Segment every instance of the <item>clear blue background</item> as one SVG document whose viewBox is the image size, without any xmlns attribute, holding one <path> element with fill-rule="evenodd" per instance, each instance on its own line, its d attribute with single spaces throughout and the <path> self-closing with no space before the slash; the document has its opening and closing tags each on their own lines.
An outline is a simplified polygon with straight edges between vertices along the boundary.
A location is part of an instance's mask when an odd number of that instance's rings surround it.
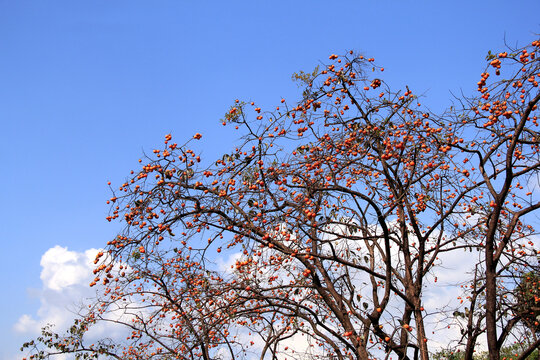
<svg viewBox="0 0 540 360">
<path fill-rule="evenodd" d="M 447 106 L 451 98 L 450 91 L 472 93 L 483 69 L 487 50 L 503 49 L 505 40 L 512 45 L 529 43 L 539 32 L 540 1 L 264 1 L 54 1 L 0 0 L 0 222 L 2 293 L 0 300 L 0 360 L 12 355 L 24 338 L 13 333 L 13 325 L 23 313 L 34 314 L 39 306 L 38 299 L 29 295 L 29 289 L 40 288 L 40 258 L 46 250 L 56 245 L 79 251 L 104 245 L 119 229 L 119 224 L 108 224 L 104 219 L 108 210 L 105 200 L 110 197 L 107 180 L 117 185 L 122 182 L 143 152 L 161 146 L 164 135 L 171 131 L 176 141 L 190 138 L 196 131 L 204 134 L 205 155 L 216 156 L 230 149 L 234 135 L 218 122 L 234 99 L 253 100 L 264 108 L 276 105 L 283 96 L 294 100 L 299 90 L 291 80 L 291 73 L 300 70 L 311 70 L 331 54 L 353 49 L 376 58 L 377 63 L 385 67 L 385 79 L 396 86 L 408 85 L 417 92 L 425 93 L 427 103 L 437 109 Z"/>
</svg>

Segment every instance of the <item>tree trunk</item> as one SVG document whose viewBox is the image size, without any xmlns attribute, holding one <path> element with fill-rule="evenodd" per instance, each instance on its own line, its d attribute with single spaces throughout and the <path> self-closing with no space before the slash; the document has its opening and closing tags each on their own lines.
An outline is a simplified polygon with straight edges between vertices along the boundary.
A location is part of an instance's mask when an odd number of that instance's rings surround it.
<svg viewBox="0 0 540 360">
<path fill-rule="evenodd" d="M 420 350 L 420 359 L 425 360 L 429 360 L 429 356 L 427 344 L 427 339 L 426 337 L 422 314 L 420 310 L 416 309 L 414 312 L 415 316 L 415 321 L 417 329 L 416 329 L 418 341 L 418 346 Z"/>
<path fill-rule="evenodd" d="M 497 294 L 496 273 L 495 268 L 496 266 L 493 261 L 493 251 L 486 250 L 486 333 L 488 346 L 489 358 L 491 360 L 499 360 L 500 356 L 500 350 L 497 343 L 497 331 L 496 316 Z"/>
</svg>

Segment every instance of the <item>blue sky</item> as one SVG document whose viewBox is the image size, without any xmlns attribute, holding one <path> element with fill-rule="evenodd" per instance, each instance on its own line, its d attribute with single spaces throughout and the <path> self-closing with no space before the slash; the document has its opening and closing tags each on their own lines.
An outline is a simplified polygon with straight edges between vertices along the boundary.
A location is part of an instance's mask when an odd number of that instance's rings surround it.
<svg viewBox="0 0 540 360">
<path fill-rule="evenodd" d="M 485 65 L 484 58 L 488 50 L 502 49 L 505 43 L 522 45 L 533 40 L 540 31 L 539 1 L 521 1 L 510 4 L 506 1 L 217 1 L 20 1 L 0 0 L 0 161 L 3 169 L 0 178 L 0 189 L 4 206 L 0 207 L 1 272 L 4 276 L 3 294 L 0 300 L 0 359 L 11 359 L 20 343 L 32 335 L 16 332 L 14 326 L 25 313 L 39 320 L 47 295 L 46 252 L 58 245 L 80 255 L 87 249 L 102 247 L 119 229 L 119 225 L 106 222 L 108 190 L 106 182 L 121 183 L 143 153 L 161 145 L 164 135 L 170 133 L 180 142 L 198 132 L 204 135 L 205 156 L 215 157 L 232 147 L 234 135 L 218 124 L 233 99 L 254 100 L 262 107 L 275 105 L 283 97 L 294 99 L 300 93 L 290 77 L 294 71 L 312 69 L 331 54 L 353 49 L 376 58 L 378 64 L 385 67 L 385 80 L 396 86 L 408 85 L 417 92 L 426 93 L 426 102 L 436 109 L 449 105 L 450 92 L 472 92 Z"/>
</svg>

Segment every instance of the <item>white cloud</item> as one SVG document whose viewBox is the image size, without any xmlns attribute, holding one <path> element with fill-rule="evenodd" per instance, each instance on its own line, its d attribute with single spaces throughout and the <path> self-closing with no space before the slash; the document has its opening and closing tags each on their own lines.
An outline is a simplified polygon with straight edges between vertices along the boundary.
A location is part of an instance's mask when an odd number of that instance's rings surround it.
<svg viewBox="0 0 540 360">
<path fill-rule="evenodd" d="M 75 318 L 79 317 L 79 313 L 85 313 L 87 305 L 95 303 L 96 297 L 101 288 L 100 284 L 92 289 L 89 285 L 95 277 L 92 270 L 96 267 L 94 261 L 99 249 L 89 249 L 81 252 L 73 251 L 58 245 L 49 249 L 43 254 L 40 262 L 42 269 L 40 276 L 42 283 L 42 289 L 29 289 L 32 294 L 40 300 L 40 306 L 35 314 L 23 314 L 12 327 L 15 333 L 22 334 L 26 339 L 38 336 L 45 325 L 54 324 L 53 331 L 61 335 L 72 325 Z M 127 328 L 116 322 L 130 323 L 135 313 L 141 316 L 145 315 L 136 299 L 130 299 L 123 308 L 119 307 L 106 314 L 105 321 L 101 321 L 91 327 L 85 337 L 88 342 L 94 342 L 105 337 L 115 339 L 122 339 L 126 337 Z M 54 357 L 60 360 L 73 358 L 70 354 Z M 130 269 L 124 264 L 123 270 L 129 273 Z M 106 262 L 110 259 L 105 255 L 101 261 Z M 113 269 L 118 270 L 118 262 Z"/>
<path fill-rule="evenodd" d="M 40 276 L 45 288 L 57 291 L 61 291 L 67 287 L 74 285 L 81 284 L 85 281 L 91 279 L 91 272 L 93 268 L 93 261 L 98 250 L 92 249 L 87 250 L 83 253 L 68 250 L 67 247 L 61 247 L 57 245 L 45 252 L 41 259 L 40 263 L 43 269 Z"/>
<path fill-rule="evenodd" d="M 44 253 L 41 259 L 42 270 L 40 277 L 43 285 L 41 290 L 35 291 L 41 303 L 36 315 L 25 314 L 20 317 L 13 327 L 16 332 L 24 334 L 34 335 L 39 333 L 41 328 L 47 324 L 55 324 L 58 329 L 62 329 L 71 323 L 83 299 L 90 297 L 96 293 L 87 285 L 92 281 L 93 276 L 92 271 L 94 267 L 93 261 L 99 249 L 89 249 L 83 252 L 71 251 L 66 247 L 62 247 L 57 245 Z"/>
<path fill-rule="evenodd" d="M 217 259 L 218 270 L 223 272 L 225 273 L 232 274 L 234 269 L 234 264 L 235 266 L 236 262 L 242 259 L 242 254 L 240 251 L 229 254 L 226 258 L 222 256 Z"/>
<path fill-rule="evenodd" d="M 14 330 L 17 332 L 22 333 L 26 333 L 30 329 L 39 328 L 39 322 L 34 319 L 29 315 L 27 314 L 23 314 L 25 315 L 22 315 L 14 326 Z"/>
</svg>

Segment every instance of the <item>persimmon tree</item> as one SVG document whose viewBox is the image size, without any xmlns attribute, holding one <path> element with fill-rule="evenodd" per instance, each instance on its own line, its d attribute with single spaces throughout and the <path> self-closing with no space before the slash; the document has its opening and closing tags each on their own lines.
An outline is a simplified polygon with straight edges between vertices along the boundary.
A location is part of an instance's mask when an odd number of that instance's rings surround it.
<svg viewBox="0 0 540 360">
<path fill-rule="evenodd" d="M 540 203 L 526 188 L 532 184 L 539 169 L 537 116 L 539 66 L 535 53 L 540 45 L 537 40 L 525 48 L 492 56 L 488 61 L 496 75 L 490 77 L 485 70 L 478 85 L 480 96 L 459 99 L 459 109 L 432 116 L 409 87 L 395 92 L 382 78 L 383 68 L 359 54 L 331 55 L 329 64 L 311 73 L 299 73 L 294 77 L 305 85 L 301 100 L 291 106 L 284 98 L 276 108 L 264 111 L 254 103 L 234 102 L 221 123 L 235 128 L 241 133 L 232 151 L 213 163 L 201 158 L 195 145 L 204 139 L 200 133 L 181 146 L 167 134 L 163 147 L 141 162 L 143 166 L 114 191 L 108 221 L 121 220 L 126 228 L 96 257 L 95 281 L 99 295 L 65 337 L 46 328 L 39 339 L 23 346 L 32 350 L 31 358 L 46 358 L 56 354 L 73 353 L 83 358 L 160 359 L 320 358 L 324 359 L 413 358 L 429 359 L 430 351 L 429 317 L 443 310 L 424 308 L 425 290 L 436 281 L 443 254 L 473 250 L 481 256 L 463 294 L 471 309 L 458 320 L 463 334 L 455 346 L 463 345 L 469 358 L 484 333 L 493 359 L 510 337 L 516 337 L 524 318 L 515 303 L 523 304 L 510 280 L 529 272 L 535 266 L 534 229 L 530 224 Z M 91 331 L 104 323 L 128 332 L 121 337 L 88 342 Z M 222 265 L 232 258 L 231 269 Z"/>
<path fill-rule="evenodd" d="M 477 265 L 474 275 L 467 287 L 469 304 L 466 331 L 466 357 L 471 358 L 478 336 L 485 331 L 490 359 L 499 359 L 499 351 L 512 332 L 523 316 L 515 308 L 515 279 L 528 272 L 537 270 L 537 260 L 533 242 L 535 231 L 531 225 L 524 222 L 527 218 L 532 224 L 538 217 L 532 214 L 540 207 L 539 198 L 532 192 L 538 187 L 539 163 L 538 147 L 540 138 L 537 129 L 538 103 L 540 99 L 538 88 L 538 76 L 540 68 L 536 53 L 540 43 L 536 40 L 531 46 L 488 55 L 489 64 L 478 83 L 479 96 L 462 100 L 462 109 L 455 113 L 455 132 L 460 141 L 453 145 L 462 152 L 459 159 L 468 166 L 462 194 L 462 206 L 475 224 L 473 244 L 482 252 L 483 258 Z M 532 350 L 539 346 L 540 342 L 534 341 L 531 345 Z M 472 138 L 462 143 L 461 138 Z"/>
</svg>

